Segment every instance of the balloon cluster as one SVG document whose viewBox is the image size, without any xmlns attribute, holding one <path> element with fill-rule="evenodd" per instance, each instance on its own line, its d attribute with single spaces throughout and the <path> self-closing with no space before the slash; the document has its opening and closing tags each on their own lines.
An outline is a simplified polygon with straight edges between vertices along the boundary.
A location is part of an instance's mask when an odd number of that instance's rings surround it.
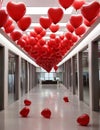
<svg viewBox="0 0 100 130">
<path fill-rule="evenodd" d="M 5 10 L 1 8 L 0 11 L 0 29 L 1 27 L 18 46 L 19 46 L 31 56 L 37 64 L 43 68 L 48 72 L 50 72 L 53 67 L 54 69 L 57 65 L 63 58 L 76 42 L 84 35 L 87 30 L 95 21 L 99 16 L 100 9 L 100 5 L 99 2 L 94 1 L 94 2 L 88 4 L 83 0 L 58 0 L 59 3 L 61 7 L 51 8 L 49 8 L 47 13 L 47 17 L 41 16 L 39 20 L 40 25 L 33 28 L 33 31 L 29 31 L 31 32 L 27 35 L 23 33 L 31 26 L 32 21 L 31 17 L 26 15 L 26 8 L 25 4 L 21 2 L 17 3 L 13 2 L 14 1 L 9 1 L 6 6 L 6 10 Z M 66 23 L 66 27 L 64 27 L 68 30 L 62 34 L 64 35 L 57 36 L 56 32 L 59 31 L 60 27 L 59 23 L 63 17 L 64 13 L 63 9 L 66 9 L 72 6 L 77 12 L 78 9 L 81 13 L 79 14 L 70 16 L 68 23 Z M 45 38 L 47 30 L 48 29 L 51 31 L 50 37 L 47 41 Z M 16 27 L 14 26 L 17 26 L 20 30 L 21 31 L 17 31 Z"/>
</svg>

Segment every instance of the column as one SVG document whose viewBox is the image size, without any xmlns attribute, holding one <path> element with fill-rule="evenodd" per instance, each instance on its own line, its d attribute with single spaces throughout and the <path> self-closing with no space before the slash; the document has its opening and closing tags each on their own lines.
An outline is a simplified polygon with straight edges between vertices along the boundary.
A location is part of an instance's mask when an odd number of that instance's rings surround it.
<svg viewBox="0 0 100 130">
<path fill-rule="evenodd" d="M 78 94 L 79 100 L 83 100 L 83 82 L 82 69 L 82 52 L 78 52 L 77 55 L 77 66 L 78 80 Z"/>
<path fill-rule="evenodd" d="M 99 71 L 98 66 L 98 42 L 92 42 L 94 43 L 90 43 L 89 46 L 89 78 L 90 92 L 90 108 L 95 111 L 99 111 L 99 74 L 98 69 Z"/>
<path fill-rule="evenodd" d="M 20 90 L 21 86 L 21 78 L 20 80 L 21 74 L 21 57 L 20 56 L 16 56 L 16 63 L 15 76 L 15 99 L 18 100 L 21 96 L 21 88 Z"/>
<path fill-rule="evenodd" d="M 4 47 L 1 47 L 0 45 L 0 110 L 3 110 L 4 108 L 4 68 L 5 70 L 4 65 Z"/>
<path fill-rule="evenodd" d="M 76 86 L 75 79 L 75 66 L 74 57 L 72 57 L 71 60 L 71 72 L 72 70 L 71 74 L 72 72 L 71 78 L 72 76 L 72 91 L 74 95 L 75 93 L 75 84 Z"/>
</svg>

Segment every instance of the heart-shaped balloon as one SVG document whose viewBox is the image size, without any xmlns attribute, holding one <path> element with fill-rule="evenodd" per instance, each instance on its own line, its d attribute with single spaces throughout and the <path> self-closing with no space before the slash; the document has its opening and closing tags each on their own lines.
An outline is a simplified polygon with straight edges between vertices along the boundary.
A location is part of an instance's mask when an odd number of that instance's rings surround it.
<svg viewBox="0 0 100 130">
<path fill-rule="evenodd" d="M 84 20 L 84 24 L 88 27 L 89 27 L 96 21 L 97 17 L 90 22 L 85 19 Z"/>
<path fill-rule="evenodd" d="M 49 28 L 52 22 L 51 22 L 50 18 L 41 16 L 39 20 L 41 26 L 45 29 Z"/>
<path fill-rule="evenodd" d="M 31 105 L 31 101 L 27 99 L 26 100 L 25 98 L 24 103 L 26 106 L 30 106 Z"/>
<path fill-rule="evenodd" d="M 43 30 L 44 29 L 40 26 L 36 26 L 35 25 L 34 30 L 37 34 L 40 34 Z"/>
<path fill-rule="evenodd" d="M 9 18 L 8 18 L 6 22 L 3 27 L 6 28 L 10 26 L 13 22 L 13 20 Z"/>
<path fill-rule="evenodd" d="M 59 29 L 59 25 L 51 24 L 52 25 L 48 28 L 54 33 L 57 32 Z"/>
<path fill-rule="evenodd" d="M 3 27 L 5 24 L 8 18 L 8 16 L 5 10 L 1 9 L 0 12 L 0 27 Z"/>
<path fill-rule="evenodd" d="M 86 27 L 82 25 L 75 30 L 76 35 L 80 36 L 84 34 L 86 31 Z"/>
<path fill-rule="evenodd" d="M 20 111 L 20 115 L 23 117 L 27 117 L 30 111 L 31 110 L 27 107 L 25 107 Z"/>
<path fill-rule="evenodd" d="M 68 97 L 64 96 L 66 97 L 63 97 L 63 99 L 65 102 L 69 102 L 69 101 Z"/>
<path fill-rule="evenodd" d="M 69 22 L 66 26 L 66 27 L 68 30 L 69 31 L 72 33 L 74 32 L 74 28 Z"/>
<path fill-rule="evenodd" d="M 82 9 L 81 7 L 81 12 L 85 19 L 89 21 L 90 23 L 94 18 L 95 20 L 95 17 L 99 14 L 100 10 L 100 3 L 95 1 L 94 2 L 87 4 L 83 5 Z"/>
<path fill-rule="evenodd" d="M 87 126 L 89 123 L 90 119 L 89 115 L 85 113 L 86 114 L 83 114 L 77 118 L 77 123 L 78 123 L 83 126 Z"/>
<path fill-rule="evenodd" d="M 59 4 L 65 9 L 71 6 L 74 1 L 75 0 L 59 0 Z"/>
<path fill-rule="evenodd" d="M 14 24 L 10 24 L 12 25 L 6 27 L 6 29 L 4 26 L 4 31 L 7 33 L 12 33 L 13 32 L 15 28 Z"/>
<path fill-rule="evenodd" d="M 62 18 L 64 13 L 63 14 L 63 10 L 60 8 L 49 8 L 48 11 L 48 15 L 51 20 L 54 24 L 58 23 Z"/>
<path fill-rule="evenodd" d="M 83 5 L 84 3 L 85 5 L 85 1 L 83 0 L 74 0 L 74 1 L 72 5 L 76 10 L 79 10 Z"/>
<path fill-rule="evenodd" d="M 71 24 L 74 28 L 78 28 L 82 23 L 83 22 L 83 18 L 82 15 L 72 15 L 70 18 L 70 22 Z"/>
<path fill-rule="evenodd" d="M 23 31 L 26 31 L 24 30 L 28 29 L 29 25 L 30 27 L 31 21 L 31 17 L 27 16 L 25 16 L 21 18 L 17 23 L 18 27 Z"/>
<path fill-rule="evenodd" d="M 10 1 L 7 3 L 6 9 L 7 7 L 7 11 L 10 17 L 17 22 L 18 21 L 25 15 L 26 11 L 26 7 L 24 3 L 22 2 L 17 3 Z"/>
<path fill-rule="evenodd" d="M 11 39 L 14 41 L 19 40 L 21 38 L 22 34 L 21 32 L 17 31 L 13 31 L 10 35 Z"/>
<path fill-rule="evenodd" d="M 51 110 L 47 108 L 46 108 L 41 111 L 41 115 L 45 118 L 46 118 L 50 119 L 51 115 Z"/>
</svg>

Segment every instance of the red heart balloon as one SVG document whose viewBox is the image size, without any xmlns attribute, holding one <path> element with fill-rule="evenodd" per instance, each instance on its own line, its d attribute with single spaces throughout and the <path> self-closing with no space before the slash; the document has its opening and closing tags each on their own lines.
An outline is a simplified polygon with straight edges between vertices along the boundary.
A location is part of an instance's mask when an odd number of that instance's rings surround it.
<svg viewBox="0 0 100 130">
<path fill-rule="evenodd" d="M 20 115 L 23 117 L 27 117 L 30 111 L 30 109 L 26 107 L 25 107 L 20 111 Z"/>
<path fill-rule="evenodd" d="M 14 41 L 19 40 L 21 38 L 22 34 L 21 32 L 17 31 L 13 31 L 10 35 L 11 39 Z"/>
<path fill-rule="evenodd" d="M 77 122 L 81 125 L 83 126 L 87 126 L 89 124 L 90 118 L 88 114 L 83 114 L 77 118 Z"/>
<path fill-rule="evenodd" d="M 59 25 L 52 24 L 49 28 L 53 33 L 57 32 L 59 29 Z"/>
<path fill-rule="evenodd" d="M 63 99 L 65 102 L 69 102 L 69 101 L 68 97 L 64 97 Z"/>
<path fill-rule="evenodd" d="M 49 28 L 52 22 L 51 22 L 50 18 L 41 16 L 39 20 L 41 26 L 45 29 Z"/>
<path fill-rule="evenodd" d="M 75 0 L 59 0 L 59 4 L 65 9 L 71 6 L 74 1 Z"/>
<path fill-rule="evenodd" d="M 20 45 L 20 47 L 24 48 L 26 44 L 26 41 L 24 39 L 20 38 L 17 42 L 17 45 Z"/>
<path fill-rule="evenodd" d="M 13 22 L 12 19 L 8 18 L 5 24 L 4 23 L 4 28 L 6 28 L 10 26 Z"/>
<path fill-rule="evenodd" d="M 77 10 L 79 10 L 83 5 L 84 3 L 85 5 L 85 1 L 83 0 L 74 0 L 73 5 L 72 6 Z"/>
<path fill-rule="evenodd" d="M 63 10 L 60 8 L 49 8 L 48 11 L 48 15 L 51 20 L 54 24 L 58 23 L 62 18 L 64 13 L 63 14 Z"/>
<path fill-rule="evenodd" d="M 72 33 L 74 31 L 74 27 L 70 24 L 68 23 L 66 26 L 66 27 L 68 30 L 69 31 Z"/>
<path fill-rule="evenodd" d="M 27 99 L 26 100 L 25 98 L 24 103 L 26 106 L 30 106 L 31 105 L 31 101 Z"/>
<path fill-rule="evenodd" d="M 26 12 L 26 8 L 25 4 L 21 2 L 17 3 L 10 1 L 7 3 L 6 9 L 7 7 L 7 11 L 10 17 L 17 22 L 18 21 L 23 17 Z"/>
<path fill-rule="evenodd" d="M 40 34 L 43 30 L 44 29 L 40 26 L 36 26 L 35 25 L 34 30 L 37 34 Z"/>
<path fill-rule="evenodd" d="M 6 27 L 6 29 L 4 26 L 4 30 L 6 33 L 10 33 L 13 32 L 15 28 L 14 24 L 10 24 L 12 25 Z"/>
<path fill-rule="evenodd" d="M 95 2 L 97 1 L 90 3 L 86 5 L 83 5 L 82 9 L 81 7 L 81 12 L 85 19 L 89 21 L 90 22 L 99 14 L 100 10 L 100 6 L 99 2 Z"/>
<path fill-rule="evenodd" d="M 50 119 L 51 115 L 51 113 L 50 109 L 46 108 L 41 111 L 41 115 L 45 118 L 46 118 Z"/>
<path fill-rule="evenodd" d="M 4 26 L 8 18 L 8 16 L 5 10 L 1 9 L 0 12 L 0 27 Z"/>
<path fill-rule="evenodd" d="M 84 20 L 84 24 L 88 27 L 89 27 L 95 22 L 98 17 L 98 16 L 95 18 L 90 22 L 85 19 Z"/>
<path fill-rule="evenodd" d="M 80 15 L 72 15 L 70 18 L 70 22 L 73 27 L 75 28 L 79 27 L 82 23 L 83 21 L 83 17 Z"/>
<path fill-rule="evenodd" d="M 30 26 L 31 22 L 31 17 L 27 16 L 25 16 L 21 18 L 17 23 L 18 27 L 23 31 L 24 31 Z"/>
<path fill-rule="evenodd" d="M 86 27 L 82 25 L 75 30 L 76 35 L 80 35 L 79 36 L 83 35 L 86 31 Z"/>
<path fill-rule="evenodd" d="M 52 33 L 51 35 L 50 33 L 50 37 L 51 39 L 55 39 L 56 38 L 56 34 Z"/>
</svg>

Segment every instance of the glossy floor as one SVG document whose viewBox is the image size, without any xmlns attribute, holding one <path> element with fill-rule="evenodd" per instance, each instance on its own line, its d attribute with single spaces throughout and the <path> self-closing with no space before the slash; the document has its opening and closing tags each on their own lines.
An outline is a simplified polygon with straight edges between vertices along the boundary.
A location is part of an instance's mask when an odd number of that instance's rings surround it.
<svg viewBox="0 0 100 130">
<path fill-rule="evenodd" d="M 36 87 L 32 90 L 26 95 L 22 98 L 16 102 L 15 102 L 9 106 L 6 110 L 0 112 L 0 130 L 100 130 L 100 112 L 94 112 L 90 111 L 87 105 L 82 102 L 79 102 L 77 96 L 74 95 L 74 96 L 63 86 L 57 86 L 53 85 L 49 86 L 50 85 L 44 85 L 46 86 L 42 86 Z M 24 107 L 24 103 L 23 102 L 26 98 L 32 101 L 32 103 L 30 107 L 29 105 L 30 111 L 29 116 L 26 118 L 22 118 L 19 113 L 20 110 Z M 77 117 L 81 115 L 81 114 L 85 113 L 89 114 L 90 118 L 90 122 L 88 126 L 80 126 L 76 121 Z M 41 116 L 41 111 L 45 108 L 49 108 L 52 112 L 51 118 L 49 119 L 47 119 Z M 67 103 L 63 101 L 63 97 L 65 96 L 68 96 L 69 100 Z"/>
</svg>

